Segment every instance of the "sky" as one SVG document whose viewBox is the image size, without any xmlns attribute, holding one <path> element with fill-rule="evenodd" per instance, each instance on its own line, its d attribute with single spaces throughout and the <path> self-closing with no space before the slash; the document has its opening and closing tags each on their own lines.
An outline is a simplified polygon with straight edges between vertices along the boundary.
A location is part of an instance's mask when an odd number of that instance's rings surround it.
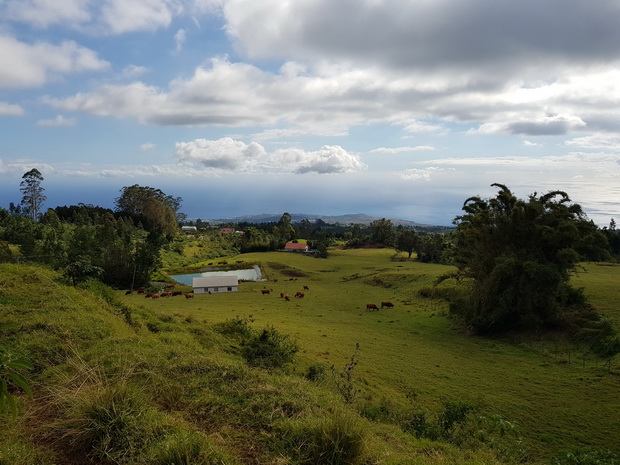
<svg viewBox="0 0 620 465">
<path fill-rule="evenodd" d="M 83 203 L 112 208 L 123 187 L 135 184 L 157 188 L 184 199 L 182 209 L 190 218 L 217 218 L 281 212 L 333 215 L 356 213 L 448 226 L 460 212 L 464 201 L 471 196 L 492 197 L 497 191 L 491 183 L 503 183 L 520 197 L 562 189 L 601 227 L 620 215 L 620 1 L 616 0 L 242 0 L 0 0 L 0 207 L 21 201 L 21 176 L 34 167 L 43 173 L 47 207 Z"/>
</svg>

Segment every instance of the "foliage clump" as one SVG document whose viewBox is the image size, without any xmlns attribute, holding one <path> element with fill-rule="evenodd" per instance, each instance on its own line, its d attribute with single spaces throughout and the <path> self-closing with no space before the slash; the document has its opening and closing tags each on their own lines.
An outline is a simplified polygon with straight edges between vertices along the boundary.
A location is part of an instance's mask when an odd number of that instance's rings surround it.
<svg viewBox="0 0 620 465">
<path fill-rule="evenodd" d="M 243 343 L 241 354 L 250 365 L 263 368 L 279 368 L 293 361 L 295 355 L 299 349 L 296 343 L 290 339 L 288 335 L 280 333 L 276 328 L 270 326 L 260 331 L 254 331 Z"/>
<path fill-rule="evenodd" d="M 517 198 L 505 185 L 492 184 L 500 190 L 495 198 L 471 197 L 464 202 L 463 209 L 465 213 L 455 219 L 456 229 L 453 259 L 458 268 L 457 278 L 471 284 L 468 299 L 452 306 L 452 311 L 461 315 L 472 329 L 479 333 L 497 332 L 514 329 L 539 328 L 558 324 L 565 307 L 585 304 L 570 286 L 569 280 L 579 261 L 586 259 L 601 259 L 606 257 L 606 240 L 594 224 L 588 220 L 578 204 L 573 204 L 565 192 L 555 191 L 539 196 L 536 192 L 524 200 Z"/>
</svg>

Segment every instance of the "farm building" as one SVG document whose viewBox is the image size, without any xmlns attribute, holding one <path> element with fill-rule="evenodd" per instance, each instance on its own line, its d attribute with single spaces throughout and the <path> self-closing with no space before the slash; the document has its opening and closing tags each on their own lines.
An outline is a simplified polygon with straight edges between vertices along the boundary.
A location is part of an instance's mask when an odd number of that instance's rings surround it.
<svg viewBox="0 0 620 465">
<path fill-rule="evenodd" d="M 285 251 L 298 252 L 307 252 L 308 250 L 308 245 L 304 243 L 287 242 L 284 249 Z"/>
<path fill-rule="evenodd" d="M 201 277 L 193 278 L 192 284 L 195 294 L 208 293 L 237 292 L 238 288 L 238 277 L 233 275 L 221 276 Z"/>
<path fill-rule="evenodd" d="M 193 233 L 197 232 L 197 227 L 195 226 L 182 226 L 181 229 L 183 233 Z"/>
</svg>

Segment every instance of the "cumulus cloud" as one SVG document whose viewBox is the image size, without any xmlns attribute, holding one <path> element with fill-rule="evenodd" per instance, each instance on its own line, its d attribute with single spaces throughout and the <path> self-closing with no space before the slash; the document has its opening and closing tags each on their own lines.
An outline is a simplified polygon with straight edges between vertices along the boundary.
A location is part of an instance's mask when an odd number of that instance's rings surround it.
<svg viewBox="0 0 620 465">
<path fill-rule="evenodd" d="M 434 151 L 435 147 L 427 145 L 422 146 L 418 146 L 412 147 L 408 146 L 391 148 L 383 147 L 376 148 L 370 151 L 371 153 L 373 152 L 393 154 L 405 152 L 426 151 Z"/>
<path fill-rule="evenodd" d="M 316 173 L 320 174 L 341 173 L 351 172 L 360 170 L 365 167 L 357 155 L 350 153 L 339 146 L 326 146 L 317 151 L 307 151 L 295 148 L 279 149 L 273 154 L 272 163 L 278 166 L 287 167 L 292 171 L 298 173 Z"/>
<path fill-rule="evenodd" d="M 182 163 L 192 164 L 223 171 L 277 173 L 281 172 L 296 173 L 316 173 L 320 174 L 343 173 L 361 170 L 365 165 L 360 161 L 359 156 L 350 153 L 339 146 L 325 146 L 316 151 L 308 151 L 296 148 L 279 149 L 272 153 L 268 153 L 262 145 L 254 142 L 248 144 L 228 137 L 217 140 L 198 139 L 188 142 L 177 142 L 176 147 L 176 157 Z"/>
<path fill-rule="evenodd" d="M 202 165 L 206 167 L 227 170 L 232 170 L 247 171 L 254 167 L 259 163 L 259 159 L 266 155 L 265 149 L 259 144 L 253 142 L 249 144 L 226 137 L 218 140 L 197 139 L 190 142 L 180 142 L 176 143 L 176 154 L 179 161 Z"/>
<path fill-rule="evenodd" d="M 0 101 L 0 116 L 21 116 L 25 113 L 23 109 L 20 105 L 6 103 Z"/>
<path fill-rule="evenodd" d="M 110 65 L 107 61 L 99 59 L 95 52 L 72 41 L 64 41 L 57 45 L 41 42 L 31 44 L 19 41 L 11 36 L 3 35 L 0 39 L 0 54 L 3 58 L 3 64 L 0 68 L 0 88 L 20 88 L 41 86 L 47 82 L 51 76 L 80 72 L 97 71 L 103 70 Z"/>
<path fill-rule="evenodd" d="M 66 118 L 62 115 L 58 115 L 52 119 L 45 119 L 37 121 L 37 126 L 52 127 L 63 127 L 74 126 L 78 123 L 75 118 Z"/>
<path fill-rule="evenodd" d="M 107 0 L 101 8 L 100 17 L 101 21 L 105 26 L 107 31 L 113 34 L 121 34 L 134 31 L 143 30 L 152 31 L 160 28 L 169 26 L 174 16 L 178 14 L 182 11 L 181 3 L 174 0 Z"/>
</svg>

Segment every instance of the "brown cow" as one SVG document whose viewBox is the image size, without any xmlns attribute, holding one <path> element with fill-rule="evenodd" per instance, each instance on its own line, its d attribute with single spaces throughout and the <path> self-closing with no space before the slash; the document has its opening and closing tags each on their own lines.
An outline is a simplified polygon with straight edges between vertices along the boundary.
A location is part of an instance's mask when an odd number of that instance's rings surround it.
<svg viewBox="0 0 620 465">
<path fill-rule="evenodd" d="M 299 294 L 295 297 L 301 298 L 299 299 L 304 298 L 305 294 L 303 292 L 299 292 L 296 294 Z"/>
<path fill-rule="evenodd" d="M 384 302 L 382 300 L 381 304 L 381 308 L 388 307 L 386 308 L 390 308 L 394 307 L 394 304 L 388 301 Z"/>
<path fill-rule="evenodd" d="M 139 287 L 137 291 L 138 294 L 144 294 L 146 289 L 145 287 Z"/>
<path fill-rule="evenodd" d="M 303 288 L 305 290 L 309 290 L 309 287 L 306 285 L 304 285 Z"/>
<path fill-rule="evenodd" d="M 186 299 L 194 298 L 194 294 L 192 293 L 186 293 L 185 296 Z"/>
<path fill-rule="evenodd" d="M 262 289 L 261 292 L 262 295 L 266 295 L 270 294 L 270 290 L 268 289 Z"/>
<path fill-rule="evenodd" d="M 132 292 L 133 291 L 129 290 L 125 292 L 125 295 L 132 295 Z"/>
<path fill-rule="evenodd" d="M 366 304 L 366 309 L 369 310 L 378 310 L 378 306 L 377 308 L 376 304 L 372 304 L 368 303 L 370 304 Z"/>
<path fill-rule="evenodd" d="M 284 292 L 280 292 L 280 297 L 283 298 L 284 298 L 285 295 Z"/>
<path fill-rule="evenodd" d="M 173 291 L 172 294 L 172 296 L 178 296 L 183 295 L 183 292 L 181 291 Z"/>
<path fill-rule="evenodd" d="M 286 301 L 290 301 L 290 298 L 288 294 L 284 294 L 284 298 Z"/>
</svg>

